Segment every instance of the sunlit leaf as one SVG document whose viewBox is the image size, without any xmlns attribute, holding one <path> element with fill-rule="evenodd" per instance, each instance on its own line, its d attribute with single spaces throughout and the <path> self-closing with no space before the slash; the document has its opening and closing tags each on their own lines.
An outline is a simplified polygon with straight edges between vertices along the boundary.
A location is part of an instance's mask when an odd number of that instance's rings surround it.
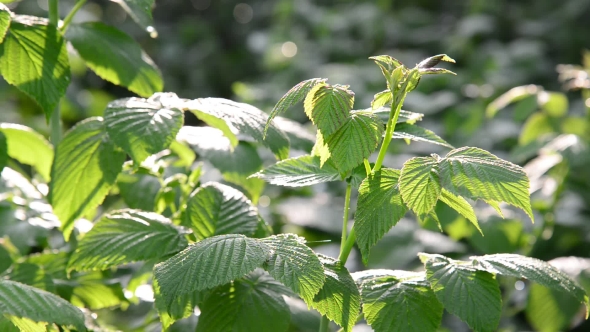
<svg viewBox="0 0 590 332">
<path fill-rule="evenodd" d="M 161 92 L 164 84 L 159 70 L 151 58 L 142 50 L 140 45 L 124 32 L 100 22 L 87 22 L 80 24 L 71 24 L 67 29 L 66 37 L 87 65 L 100 77 L 112 83 L 123 86 L 143 97 L 148 97 L 157 92 Z"/>
<path fill-rule="evenodd" d="M 309 92 L 315 86 L 326 82 L 326 79 L 316 78 L 306 80 L 299 83 L 293 87 L 286 93 L 281 98 L 274 107 L 269 116 L 265 126 L 264 134 L 265 136 L 271 122 L 275 117 L 289 108 L 294 105 L 304 100 L 305 97 Z"/>
<path fill-rule="evenodd" d="M 82 312 L 65 300 L 53 294 L 33 287 L 16 282 L 0 279 L 0 313 L 21 317 L 28 318 L 34 321 L 53 323 L 68 326 L 75 326 L 78 330 L 85 331 L 84 317 Z"/>
<path fill-rule="evenodd" d="M 341 326 L 345 332 L 350 332 L 355 324 L 359 313 L 361 300 L 358 288 L 348 271 L 341 262 L 326 256 L 319 256 L 325 271 L 325 282 L 319 293 L 315 295 L 311 306 L 327 317 Z"/>
<path fill-rule="evenodd" d="M 153 23 L 152 14 L 152 9 L 154 5 L 155 0 L 110 0 L 117 3 L 123 7 L 126 12 L 141 26 L 146 29 L 152 27 Z"/>
<path fill-rule="evenodd" d="M 440 145 L 449 148 L 453 149 L 453 146 L 448 143 L 430 130 L 417 126 L 406 123 L 399 123 L 396 127 L 394 132 L 392 138 L 397 139 L 408 139 L 414 141 L 423 142 Z"/>
<path fill-rule="evenodd" d="M 374 95 L 374 98 L 371 104 L 372 109 L 375 110 L 387 105 L 392 102 L 393 98 L 391 91 L 388 89 L 383 91 L 382 91 Z"/>
<path fill-rule="evenodd" d="M 55 159 L 51 171 L 51 182 L 49 188 L 49 199 L 53 207 L 53 211 L 62 223 L 62 228 L 65 239 L 69 239 L 75 220 L 95 208 L 101 203 L 120 172 L 125 158 L 125 154 L 117 150 L 105 130 L 102 118 L 89 118 L 79 123 L 71 129 L 57 147 Z"/>
<path fill-rule="evenodd" d="M 231 234 L 211 237 L 191 245 L 171 258 L 155 266 L 154 275 L 158 282 L 167 307 L 171 305 L 178 296 L 200 290 L 208 289 L 228 283 L 247 274 L 263 264 L 271 254 L 269 246 L 255 239 L 248 238 L 239 234 Z"/>
<path fill-rule="evenodd" d="M 131 156 L 137 166 L 149 156 L 166 148 L 173 142 L 184 121 L 184 115 L 181 110 L 163 105 L 158 101 L 153 99 L 127 98 L 129 99 L 121 99 L 110 103 L 105 111 L 105 123 L 106 129 L 111 139 Z"/>
<path fill-rule="evenodd" d="M 457 196 L 453 194 L 447 190 L 443 188 L 439 197 L 442 202 L 446 204 L 468 220 L 477 228 L 479 232 L 483 234 L 478 222 L 473 208 L 463 197 Z"/>
<path fill-rule="evenodd" d="M 405 163 L 401 171 L 400 180 L 400 191 L 404 202 L 418 215 L 426 214 L 432 210 L 436 204 L 441 192 L 441 188 L 439 176 L 439 166 L 437 160 L 432 157 L 417 157 L 409 160 Z"/>
<path fill-rule="evenodd" d="M 55 26 L 48 24 L 47 20 L 31 16 L 14 16 L 3 42 L 0 45 L 0 72 L 6 81 L 15 86 L 34 100 L 43 110 L 48 121 L 59 101 L 64 95 L 70 82 L 70 66 L 65 42 Z"/>
<path fill-rule="evenodd" d="M 21 163 L 33 166 L 35 169 L 44 179 L 49 180 L 51 165 L 53 161 L 54 155 L 53 147 L 44 137 L 28 127 L 22 125 L 3 123 L 0 126 L 0 133 L 5 136 L 7 146 L 7 150 L 8 156 L 17 160 Z"/>
<path fill-rule="evenodd" d="M 321 289 L 326 279 L 324 272 L 323 266 L 316 254 L 306 245 L 304 239 L 293 234 L 282 234 L 262 239 L 262 243 L 266 244 L 270 250 L 271 254 L 264 266 L 271 276 L 291 289 L 300 296 L 310 306 L 314 297 Z"/>
<path fill-rule="evenodd" d="M 360 164 L 375 151 L 381 139 L 383 131 L 383 124 L 376 116 L 368 112 L 357 111 L 351 113 L 339 129 L 331 135 L 325 138 L 325 143 L 330 151 L 330 155 L 337 169 L 341 172 L 348 172 Z"/>
<path fill-rule="evenodd" d="M 580 305 L 577 301 L 573 301 L 572 296 L 537 284 L 532 284 L 529 289 L 526 309 L 525 312 L 527 318 L 535 331 L 544 332 L 563 331 L 567 331 L 580 310 Z"/>
<path fill-rule="evenodd" d="M 337 131 L 341 127 L 345 124 L 349 117 L 349 113 L 352 109 L 354 102 L 354 93 L 345 86 L 336 85 L 332 86 L 328 84 L 318 84 L 308 92 L 304 102 L 304 108 L 305 112 L 311 121 L 317 126 L 319 131 L 326 137 Z"/>
<path fill-rule="evenodd" d="M 257 208 L 253 206 L 251 201 L 247 199 L 243 193 L 231 187 L 215 182 L 209 182 L 200 187 L 191 194 L 187 201 L 187 205 L 184 215 L 184 224 L 191 227 L 198 239 L 204 239 L 212 236 L 226 234 L 243 234 L 249 236 L 253 235 L 257 228 L 259 219 Z"/>
<path fill-rule="evenodd" d="M 320 167 L 320 157 L 305 155 L 299 157 L 287 159 L 279 162 L 251 176 L 262 179 L 274 185 L 293 187 L 307 186 L 321 183 L 341 180 L 340 172 L 329 162 Z"/>
<path fill-rule="evenodd" d="M 133 210 L 119 210 L 104 216 L 80 241 L 68 264 L 68 270 L 86 270 L 103 269 L 137 261 L 152 259 L 174 254 L 189 245 L 184 237 L 185 231 L 172 224 L 170 220 L 156 213 Z"/>
<path fill-rule="evenodd" d="M 12 12 L 4 4 L 0 3 L 0 43 L 2 43 L 9 28 L 11 22 Z"/>
</svg>

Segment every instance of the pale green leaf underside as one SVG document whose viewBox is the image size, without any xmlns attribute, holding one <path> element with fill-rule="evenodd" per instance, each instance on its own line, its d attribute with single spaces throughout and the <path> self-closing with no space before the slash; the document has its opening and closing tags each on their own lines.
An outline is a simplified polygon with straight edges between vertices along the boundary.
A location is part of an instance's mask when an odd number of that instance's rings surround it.
<svg viewBox="0 0 590 332">
<path fill-rule="evenodd" d="M 417 157 L 409 160 L 405 163 L 401 171 L 400 180 L 400 191 L 404 202 L 418 215 L 424 215 L 431 211 L 434 207 L 440 195 L 441 189 L 438 171 L 438 165 L 437 160 L 431 157 Z"/>
<path fill-rule="evenodd" d="M 30 16 L 15 16 L 10 24 L 9 30 L 0 46 L 0 72 L 6 81 L 15 86 L 34 100 L 43 110 L 48 120 L 58 103 L 61 97 L 65 95 L 66 90 L 70 82 L 70 69 L 68 56 L 64 39 L 54 26 L 48 24 L 46 20 Z"/>
<path fill-rule="evenodd" d="M 36 132 L 31 128 L 17 124 L 2 123 L 0 126 L 0 132 L 3 133 L 7 141 L 7 148 L 8 156 L 17 160 L 21 163 L 33 166 L 35 169 L 44 179 L 49 180 L 50 176 L 50 171 L 54 156 L 53 146 L 41 135 Z"/>
<path fill-rule="evenodd" d="M 381 170 L 363 180 L 359 188 L 359 195 L 355 217 L 356 239 L 362 254 L 363 263 L 367 264 L 371 247 L 377 243 L 405 214 L 407 210 L 399 191 L 399 181 L 400 171 L 394 169 L 382 168 Z"/>
<path fill-rule="evenodd" d="M 197 327 L 197 332 L 207 332 L 211 331 L 222 332 L 245 331 L 264 331 L 283 332 L 288 329 L 291 318 L 291 313 L 279 290 L 284 287 L 261 270 L 257 269 L 243 278 L 234 281 L 232 285 L 223 285 L 213 291 L 200 308 L 202 310 Z"/>
<path fill-rule="evenodd" d="M 324 269 L 319 259 L 313 251 L 305 245 L 305 239 L 292 234 L 282 234 L 263 239 L 262 243 L 266 244 L 271 250 L 271 254 L 264 266 L 271 276 L 291 289 L 300 296 L 310 306 L 315 295 L 319 292 L 325 281 Z"/>
<path fill-rule="evenodd" d="M 391 91 L 388 89 L 385 90 L 380 92 L 374 95 L 374 99 L 371 103 L 372 109 L 375 110 L 385 106 L 391 103 L 393 98 Z"/>
<path fill-rule="evenodd" d="M 110 0 L 117 3 L 123 7 L 126 12 L 141 26 L 145 28 L 151 27 L 153 23 L 152 14 L 152 9 L 154 5 L 155 0 Z"/>
<path fill-rule="evenodd" d="M 317 126 L 319 131 L 326 137 L 337 131 L 340 127 L 344 125 L 348 118 L 354 103 L 354 93 L 343 86 L 337 85 L 333 86 L 323 83 L 315 85 L 308 93 L 304 101 L 304 110 L 310 120 Z"/>
<path fill-rule="evenodd" d="M 584 289 L 580 286 L 571 278 L 563 272 L 554 267 L 548 263 L 534 258 L 513 254 L 496 254 L 492 255 L 476 256 L 470 257 L 477 267 L 491 273 L 519 278 L 524 278 L 554 290 L 566 293 L 574 297 L 580 303 L 585 304 L 588 310 L 589 302 L 588 297 Z"/>
<path fill-rule="evenodd" d="M 100 77 L 112 83 L 123 86 L 143 97 L 148 97 L 157 92 L 161 92 L 164 84 L 159 70 L 153 61 L 131 37 L 117 29 L 99 22 L 88 22 L 80 24 L 73 24 L 68 27 L 66 37 L 71 43 L 88 66 Z"/>
<path fill-rule="evenodd" d="M 154 259 L 175 253 L 185 248 L 188 244 L 184 236 L 185 231 L 172 224 L 169 219 L 155 213 L 136 210 L 119 210 L 105 216 L 83 237 L 70 259 L 68 266 L 68 270 L 89 270 L 102 269 L 142 260 Z"/>
<path fill-rule="evenodd" d="M 303 81 L 297 84 L 284 94 L 274 107 L 269 116 L 266 123 L 264 132 L 265 136 L 272 120 L 277 116 L 292 106 L 302 101 L 306 96 L 312 88 L 319 84 L 326 82 L 326 79 L 316 78 Z"/>
<path fill-rule="evenodd" d="M 403 110 L 400 110 L 397 123 L 399 124 L 402 123 L 414 124 L 419 121 L 423 119 L 424 114 L 420 113 L 411 112 Z M 373 111 L 374 115 L 375 114 L 385 123 L 388 121 L 391 110 L 389 107 L 381 107 Z"/>
<path fill-rule="evenodd" d="M 200 187 L 192 193 L 187 202 L 187 206 L 183 216 L 185 225 L 191 227 L 199 240 L 217 235 L 230 234 L 243 234 L 249 236 L 253 235 L 257 228 L 259 218 L 257 210 L 242 192 L 226 185 L 214 182 L 209 182 Z"/>
<path fill-rule="evenodd" d="M 113 101 L 106 108 L 104 118 L 107 132 L 112 140 L 119 146 L 129 154 L 137 165 L 144 161 L 147 157 L 163 150 L 168 147 L 174 140 L 184 121 L 184 115 L 181 110 L 174 108 L 167 108 L 159 102 L 151 99 L 130 98 Z"/>
<path fill-rule="evenodd" d="M 426 259 L 425 266 L 427 273 L 427 278 L 439 301 L 444 305 L 445 309 L 467 323 L 473 330 L 484 332 L 491 332 L 496 331 L 500 319 L 502 303 L 500 288 L 493 274 L 479 270 L 472 266 L 458 263 L 441 255 L 430 255 L 422 254 L 423 258 Z"/>
<path fill-rule="evenodd" d="M 325 282 L 322 288 L 315 296 L 311 305 L 314 308 L 334 322 L 343 327 L 343 332 L 350 332 L 355 324 L 360 308 L 361 300 L 358 288 L 347 269 L 338 261 L 329 257 L 323 256 L 319 256 L 320 260 L 324 266 Z"/>
<path fill-rule="evenodd" d="M 532 210 L 530 205 L 529 188 L 529 181 L 527 175 L 521 167 L 501 159 L 482 149 L 470 147 L 466 147 L 450 151 L 440 162 L 440 179 L 443 187 L 453 193 L 471 199 L 481 199 L 487 201 L 505 202 L 522 209 L 533 220 Z"/>
<path fill-rule="evenodd" d="M 167 260 L 155 266 L 154 273 L 166 302 L 168 308 L 178 296 L 200 290 L 204 290 L 228 283 L 247 274 L 263 264 L 270 254 L 270 247 L 257 240 L 236 234 L 211 237 L 194 244 Z"/>
<path fill-rule="evenodd" d="M 267 116 L 264 112 L 253 106 L 244 103 L 240 103 L 221 98 L 203 98 L 189 101 L 184 106 L 194 113 L 197 117 L 211 126 L 222 130 L 226 136 L 230 139 L 232 146 L 236 146 L 238 142 L 236 135 L 238 133 L 249 136 L 270 149 L 275 155 L 280 160 L 288 158 L 289 150 L 289 140 L 286 134 L 271 122 L 265 137 L 264 133 Z"/>
<path fill-rule="evenodd" d="M 316 156 L 305 155 L 299 157 L 287 159 L 279 162 L 251 176 L 256 177 L 275 185 L 294 187 L 308 186 L 320 183 L 342 180 L 340 174 L 336 168 L 331 163 L 327 163 L 320 167 L 320 157 Z"/>
<path fill-rule="evenodd" d="M 332 160 L 340 172 L 346 172 L 351 170 L 363 162 L 364 159 L 369 157 L 376 149 L 381 139 L 383 131 L 383 124 L 376 116 L 369 112 L 360 111 L 350 112 L 350 115 L 336 132 L 329 136 L 324 135 L 325 143 L 328 148 Z"/>
<path fill-rule="evenodd" d="M 424 128 L 406 123 L 399 123 L 396 127 L 394 132 L 392 138 L 397 139 L 408 139 L 413 141 L 430 143 L 440 145 L 449 148 L 453 149 L 453 146 L 448 143 L 440 137 L 433 132 Z"/>
<path fill-rule="evenodd" d="M 279 116 L 273 119 L 273 123 L 281 130 L 286 133 L 290 141 L 290 145 L 291 149 L 297 150 L 304 151 L 309 153 L 313 147 L 315 143 L 316 138 L 314 134 L 308 127 L 303 125 L 298 122 Z"/>
<path fill-rule="evenodd" d="M 2 43 L 9 28 L 11 22 L 11 18 L 12 14 L 10 10 L 5 5 L 0 3 L 0 43 Z"/>
<path fill-rule="evenodd" d="M 363 304 L 363 312 L 367 321 L 376 332 L 398 331 L 403 332 L 435 332 L 442 321 L 443 306 L 437 299 L 429 284 L 426 280 L 424 272 L 418 273 L 403 271 L 386 271 L 381 270 L 373 277 L 366 277 L 360 286 Z M 371 273 L 371 269 L 365 272 Z"/>
<path fill-rule="evenodd" d="M 453 194 L 447 190 L 443 188 L 441 194 L 439 198 L 442 202 L 446 204 L 468 220 L 477 228 L 479 232 L 483 235 L 483 233 L 479 225 L 473 208 L 463 197 L 457 196 Z"/>
<path fill-rule="evenodd" d="M 56 154 L 51 173 L 51 179 L 49 197 L 54 212 L 62 223 L 62 229 L 67 240 L 73 228 L 74 220 L 81 217 L 87 212 L 97 207 L 101 203 L 120 172 L 125 158 L 125 154 L 116 150 L 104 128 L 103 119 L 98 117 L 84 120 L 71 129 L 57 147 Z"/>
<path fill-rule="evenodd" d="M 66 326 L 71 325 L 82 331 L 85 331 L 84 316 L 82 312 L 65 300 L 51 293 L 20 283 L 7 280 L 0 280 L 0 313 L 7 314 L 18 317 L 28 318 L 34 321 L 53 323 Z"/>
</svg>

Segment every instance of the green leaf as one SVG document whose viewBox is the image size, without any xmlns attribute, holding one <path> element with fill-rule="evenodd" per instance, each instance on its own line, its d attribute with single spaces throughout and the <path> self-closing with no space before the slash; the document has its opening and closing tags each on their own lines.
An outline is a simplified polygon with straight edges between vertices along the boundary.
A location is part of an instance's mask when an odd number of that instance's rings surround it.
<svg viewBox="0 0 590 332">
<path fill-rule="evenodd" d="M 153 286 L 155 301 L 155 306 L 162 324 L 164 331 L 177 320 L 186 318 L 193 314 L 195 306 L 201 303 L 206 292 L 201 292 L 197 291 L 181 295 L 174 299 L 169 309 L 167 306 L 163 296 L 162 296 L 160 288 L 156 279 L 153 279 Z"/>
<path fill-rule="evenodd" d="M 271 123 L 267 130 L 266 137 L 264 133 L 267 115 L 256 107 L 243 103 L 238 103 L 230 100 L 219 98 L 203 98 L 189 101 L 184 106 L 191 111 L 201 120 L 213 127 L 220 129 L 227 136 L 234 147 L 238 144 L 236 134 L 243 134 L 251 137 L 271 150 L 279 160 L 288 158 L 289 150 L 289 140 L 286 134 L 275 125 Z"/>
<path fill-rule="evenodd" d="M 113 141 L 130 155 L 136 164 L 138 165 L 149 156 L 165 149 L 173 142 L 184 121 L 184 114 L 177 108 L 167 107 L 156 100 L 152 99 L 129 98 L 118 100 L 110 103 L 105 111 L 105 123 L 107 132 Z"/>
<path fill-rule="evenodd" d="M 0 72 L 7 82 L 15 86 L 34 100 L 43 110 L 48 120 L 64 94 L 70 82 L 70 66 L 65 42 L 55 26 L 48 24 L 47 20 L 31 16 L 15 16 L 12 21 L 3 43 L 0 44 Z"/>
<path fill-rule="evenodd" d="M 450 151 L 440 162 L 440 178 L 443 187 L 454 194 L 473 199 L 498 202 L 502 201 L 522 209 L 534 221 L 529 199 L 529 179 L 521 167 L 501 159 L 482 149 L 470 147 L 466 147 Z"/>
<path fill-rule="evenodd" d="M 236 280 L 231 284 L 220 286 L 206 299 L 200 308 L 202 310 L 197 327 L 197 332 L 207 332 L 212 331 L 221 332 L 244 331 L 265 331 L 282 332 L 287 331 L 291 320 L 289 308 L 283 299 L 281 289 L 285 287 L 281 285 L 262 271 L 258 269 L 241 279 Z"/>
<path fill-rule="evenodd" d="M 572 296 L 580 303 L 586 305 L 587 313 L 590 308 L 590 304 L 588 296 L 583 288 L 567 275 L 548 263 L 534 258 L 513 254 L 496 254 L 494 255 L 474 256 L 469 258 L 474 261 L 474 265 L 488 272 L 508 276 L 519 278 L 525 278 L 551 289 L 566 293 Z"/>
<path fill-rule="evenodd" d="M 271 254 L 265 263 L 264 268 L 269 272 L 271 276 L 291 289 L 300 296 L 310 306 L 313 302 L 314 296 L 320 291 L 326 279 L 322 264 L 314 252 L 306 245 L 304 239 L 293 234 L 282 234 L 262 239 L 262 242 L 270 248 Z"/>
<path fill-rule="evenodd" d="M 396 127 L 394 132 L 392 138 L 397 139 L 407 139 L 420 142 L 424 142 L 444 146 L 453 149 L 454 147 L 441 138 L 433 132 L 424 128 L 406 123 L 399 123 Z"/>
<path fill-rule="evenodd" d="M 54 154 L 53 147 L 44 137 L 28 127 L 16 124 L 1 123 L 0 126 L 0 133 L 4 134 L 7 141 L 7 148 L 8 156 L 17 160 L 21 163 L 33 166 L 35 169 L 44 179 L 49 180 L 50 176 L 51 163 L 53 162 Z"/>
<path fill-rule="evenodd" d="M 99 22 L 89 22 L 80 24 L 71 24 L 68 28 L 66 36 L 86 64 L 100 77 L 114 84 L 123 86 L 143 97 L 148 97 L 157 92 L 161 92 L 164 84 L 159 70 L 153 61 L 131 37 L 117 29 Z"/>
<path fill-rule="evenodd" d="M 324 165 L 329 159 L 331 155 L 328 146 L 324 143 L 324 138 L 320 131 L 318 129 L 316 136 L 316 142 L 312 149 L 311 154 L 312 156 L 316 156 L 320 157 L 320 167 L 323 167 Z"/>
<path fill-rule="evenodd" d="M 548 134 L 556 132 L 555 120 L 550 117 L 544 113 L 538 112 L 531 115 L 524 124 L 519 136 L 518 142 L 521 147 L 525 145 L 533 142 L 542 136 Z"/>
<path fill-rule="evenodd" d="M 276 185 L 292 187 L 299 187 L 312 185 L 320 183 L 342 180 L 340 174 L 336 168 L 330 163 L 324 164 L 322 168 L 320 165 L 320 157 L 316 156 L 305 155 L 299 157 L 287 159 L 279 162 L 251 176 L 256 177 L 264 180 L 272 184 Z"/>
<path fill-rule="evenodd" d="M 172 224 L 169 219 L 155 213 L 127 209 L 113 212 L 103 217 L 80 241 L 68 264 L 68 270 L 103 270 L 107 268 L 137 261 L 159 258 L 178 252 L 188 245 L 187 241 L 184 237 L 185 231 Z"/>
<path fill-rule="evenodd" d="M 127 303 L 127 299 L 125 297 L 120 283 L 113 283 L 108 280 L 104 280 L 102 273 L 94 273 L 77 279 L 76 282 L 77 283 L 73 290 L 71 302 L 75 305 L 95 310 L 114 307 Z"/>
<path fill-rule="evenodd" d="M 399 183 L 400 171 L 393 169 L 384 168 L 366 178 L 361 184 L 359 188 L 359 195 L 355 217 L 356 239 L 362 254 L 363 263 L 368 265 L 369 254 L 371 247 L 377 243 L 407 212 L 407 208 L 403 202 L 399 190 Z"/>
<path fill-rule="evenodd" d="M 160 180 L 154 175 L 138 172 L 131 174 L 125 172 L 120 174 L 117 180 L 117 187 L 118 185 L 120 195 L 125 203 L 129 208 L 142 210 L 145 211 L 154 211 L 155 207 L 155 200 L 158 193 L 161 188 Z"/>
<path fill-rule="evenodd" d="M 27 318 L 22 318 L 6 314 L 0 317 L 0 330 L 4 332 L 47 332 L 47 323 L 41 322 L 36 322 Z"/>
<path fill-rule="evenodd" d="M 136 22 L 143 28 L 147 29 L 149 33 L 150 32 L 154 31 L 152 25 L 153 25 L 152 10 L 155 0 L 110 0 L 119 4 L 133 19 Z"/>
<path fill-rule="evenodd" d="M 416 272 L 380 270 L 373 277 L 364 277 L 360 286 L 363 305 L 363 311 L 365 318 L 374 330 L 378 332 L 394 331 L 407 332 L 435 332 L 441 323 L 443 312 L 443 306 L 437 299 L 429 284 L 426 280 L 424 272 Z M 373 270 L 363 271 L 369 273 Z"/>
<path fill-rule="evenodd" d="M 66 240 L 69 238 L 76 219 L 93 210 L 101 203 L 120 172 L 125 158 L 125 154 L 117 150 L 105 130 L 102 117 L 87 119 L 79 123 L 68 132 L 56 149 L 56 154 L 51 173 L 51 181 L 49 187 L 49 200 L 52 204 L 54 213 L 62 223 L 61 229 Z"/>
<path fill-rule="evenodd" d="M 434 255 L 420 254 L 420 258 L 424 261 L 428 280 L 438 299 L 449 312 L 457 316 L 475 330 L 483 332 L 496 331 L 500 320 L 502 301 L 499 286 L 493 274 L 480 270 L 475 267 L 464 262 L 455 261 L 441 255 Z"/>
<path fill-rule="evenodd" d="M 432 68 L 437 65 L 442 61 L 453 63 L 455 63 L 455 60 L 449 57 L 448 55 L 444 54 L 439 54 L 425 59 L 418 64 L 417 65 L 418 68 L 423 69 L 427 69 Z"/>
<path fill-rule="evenodd" d="M 255 239 L 248 238 L 239 234 L 231 234 L 208 238 L 190 246 L 170 259 L 156 265 L 154 269 L 154 276 L 157 280 L 168 309 L 178 296 L 200 290 L 204 290 L 228 283 L 247 274 L 263 264 L 270 254 L 270 248 L 265 244 Z"/>
<path fill-rule="evenodd" d="M 5 245 L 0 244 L 0 274 L 1 274 L 8 269 L 12 265 L 13 261 L 9 251 L 3 246 Z"/>
<path fill-rule="evenodd" d="M 237 146 L 233 147 L 229 139 L 223 135 L 223 132 L 215 128 L 209 127 L 199 127 L 183 126 L 176 137 L 178 141 L 185 142 L 203 158 L 208 160 L 211 164 L 221 172 L 225 181 L 238 185 L 245 189 L 250 195 L 253 201 L 256 201 L 264 189 L 264 181 L 257 179 L 248 179 L 249 176 L 261 169 L 263 164 L 255 146 L 248 142 L 241 141 Z"/>
<path fill-rule="evenodd" d="M 439 198 L 442 202 L 446 204 L 468 220 L 477 228 L 479 232 L 483 235 L 483 233 L 480 227 L 474 211 L 472 207 L 463 197 L 457 196 L 453 194 L 447 190 L 443 188 L 441 194 Z"/>
<path fill-rule="evenodd" d="M 324 266 L 325 282 L 319 293 L 315 295 L 311 306 L 330 319 L 342 327 L 344 332 L 350 332 L 355 324 L 359 313 L 361 300 L 358 288 L 355 283 L 348 270 L 344 267 L 342 263 L 332 258 L 325 256 L 319 256 L 320 260 Z"/>
<path fill-rule="evenodd" d="M 85 331 L 84 316 L 82 312 L 65 300 L 48 292 L 33 287 L 16 282 L 0 279 L 0 313 L 6 314 L 18 317 L 28 318 L 34 321 L 39 321 L 58 324 L 67 326 L 71 325 L 82 331 Z"/>
<path fill-rule="evenodd" d="M 6 136 L 4 135 L 2 131 L 0 131 L 0 174 L 6 165 L 7 165 L 9 157 L 8 152 L 8 148 Z"/>
<path fill-rule="evenodd" d="M 486 111 L 486 116 L 490 118 L 494 117 L 497 113 L 497 112 L 511 104 L 522 100 L 528 97 L 536 96 L 539 91 L 543 91 L 542 87 L 534 85 L 527 85 L 513 88 L 508 91 L 497 98 L 487 106 Z"/>
<path fill-rule="evenodd" d="M 52 276 L 47 273 L 41 266 L 34 264 L 24 262 L 24 263 L 15 264 L 11 270 L 7 275 L 8 279 L 51 292 L 55 292 L 55 286 L 53 282 Z"/>
<path fill-rule="evenodd" d="M 388 89 L 374 95 L 374 99 L 372 100 L 371 105 L 372 109 L 375 110 L 380 108 L 391 103 L 393 99 L 392 92 Z"/>
<path fill-rule="evenodd" d="M 12 17 L 12 13 L 9 8 L 5 6 L 6 5 L 0 3 L 0 43 L 2 43 L 10 26 L 11 21 Z"/>
<path fill-rule="evenodd" d="M 319 131 L 326 137 L 335 132 L 346 123 L 349 118 L 349 113 L 354 105 L 354 93 L 345 86 L 336 85 L 332 86 L 324 83 L 315 86 L 307 95 L 304 102 L 304 108 L 305 112 L 311 121 L 317 126 Z"/>
<path fill-rule="evenodd" d="M 437 160 L 433 157 L 417 157 L 409 160 L 405 163 L 401 171 L 400 180 L 400 191 L 404 202 L 418 215 L 426 214 L 433 209 L 440 195 L 441 191 L 439 176 L 439 168 Z"/>
<path fill-rule="evenodd" d="M 553 290 L 549 288 L 536 284 L 532 284 L 529 289 L 527 304 L 525 312 L 527 319 L 535 331 L 543 332 L 566 331 L 571 327 L 579 311 L 580 307 L 579 303 L 573 300 L 571 296 L 565 293 Z"/>
<path fill-rule="evenodd" d="M 557 118 L 565 116 L 568 112 L 569 104 L 566 94 L 555 92 L 548 92 L 542 91 L 538 93 L 538 100 L 539 104 L 545 113 L 552 117 Z"/>
<path fill-rule="evenodd" d="M 325 138 L 325 143 L 329 149 L 332 160 L 340 172 L 348 172 L 363 162 L 364 159 L 369 157 L 376 149 L 381 139 L 383 131 L 383 124 L 375 115 L 369 112 L 354 111 L 350 115 L 339 129 L 331 135 Z"/>
<path fill-rule="evenodd" d="M 192 193 L 187 202 L 186 209 L 183 216 L 185 225 L 191 227 L 199 240 L 205 239 L 215 235 L 232 234 L 243 234 L 251 237 L 257 229 L 259 217 L 257 209 L 253 206 L 251 201 L 247 199 L 243 193 L 231 187 L 215 182 L 209 182 L 200 187 Z"/>
<path fill-rule="evenodd" d="M 271 122 L 276 116 L 285 111 L 292 106 L 302 101 L 312 88 L 327 81 L 327 79 L 315 78 L 306 80 L 299 83 L 293 87 L 286 93 L 281 98 L 274 107 L 270 114 L 268 118 L 265 127 L 264 134 L 265 136 Z"/>
</svg>

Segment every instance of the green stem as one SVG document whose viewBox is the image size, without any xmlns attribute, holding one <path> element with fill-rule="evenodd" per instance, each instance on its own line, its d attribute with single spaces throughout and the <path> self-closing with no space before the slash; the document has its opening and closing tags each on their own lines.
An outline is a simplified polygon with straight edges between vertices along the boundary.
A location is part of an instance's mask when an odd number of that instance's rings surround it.
<svg viewBox="0 0 590 332">
<path fill-rule="evenodd" d="M 328 332 L 329 330 L 329 320 L 326 316 L 322 316 L 321 318 L 319 332 Z"/>
<path fill-rule="evenodd" d="M 371 167 L 369 162 L 368 159 L 364 159 L 364 164 L 367 176 L 369 176 L 371 173 Z"/>
<path fill-rule="evenodd" d="M 59 1 L 57 0 L 49 0 L 49 23 L 57 27 L 59 20 L 59 10 L 58 5 Z"/>
<path fill-rule="evenodd" d="M 64 19 L 63 22 L 62 26 L 60 29 L 62 33 L 65 33 L 67 29 L 78 10 L 82 8 L 83 6 L 87 1 L 88 0 L 78 0 L 74 7 L 73 7 Z"/>
<path fill-rule="evenodd" d="M 391 141 L 403 102 L 406 95 L 405 92 L 397 103 L 392 103 L 389 117 L 383 142 L 381 146 L 377 160 L 372 171 L 373 173 L 379 171 L 381 167 L 388 148 Z"/>
<path fill-rule="evenodd" d="M 345 203 L 343 215 L 342 237 L 341 240 L 341 253 L 344 249 L 345 243 L 347 239 L 348 224 L 349 212 L 351 193 L 351 183 L 347 184 L 345 199 Z"/>
<path fill-rule="evenodd" d="M 356 235 L 354 225 L 353 226 L 344 245 L 341 250 L 338 260 L 344 264 L 345 264 L 351 251 L 356 239 Z"/>
</svg>

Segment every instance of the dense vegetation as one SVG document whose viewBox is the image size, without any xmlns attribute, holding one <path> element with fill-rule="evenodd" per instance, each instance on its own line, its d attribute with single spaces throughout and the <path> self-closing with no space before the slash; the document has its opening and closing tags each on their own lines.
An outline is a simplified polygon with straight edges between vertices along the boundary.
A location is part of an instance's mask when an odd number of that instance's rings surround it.
<svg viewBox="0 0 590 332">
<path fill-rule="evenodd" d="M 290 1 L 237 3 L 225 10 L 215 1 L 159 4 L 154 25 L 151 9 L 155 1 L 123 0 L 115 4 L 48 1 L 49 19 L 21 15 L 36 14 L 29 1 L 0 7 L 0 73 L 7 83 L 0 132 L 0 314 L 0 331 L 70 330 L 327 331 L 339 326 L 345 331 L 369 325 L 375 331 L 499 330 L 584 330 L 590 283 L 587 230 L 590 184 L 588 143 L 590 139 L 590 56 L 584 56 L 583 66 L 559 65 L 559 81 L 552 78 L 551 60 L 577 62 L 582 46 L 575 36 L 562 33 L 588 10 L 581 1 L 571 1 L 542 22 L 537 16 L 552 7 L 543 1 L 525 13 L 518 4 L 474 1 L 464 7 L 378 2 L 319 6 L 303 1 L 295 7 Z M 163 12 L 181 14 L 188 4 L 213 24 L 178 21 L 184 29 L 157 20 Z M 155 63 L 128 34 L 106 23 L 77 21 L 86 14 L 98 18 L 104 9 L 106 19 L 139 36 Z M 542 46 L 567 37 L 574 52 L 558 49 L 547 56 Z M 445 54 L 422 59 L 425 51 L 451 52 L 459 63 L 446 70 L 437 65 L 455 61 Z M 140 29 L 112 21 L 126 11 Z M 193 43 L 199 48 L 184 63 L 169 56 L 183 56 Z M 466 9 L 471 12 L 456 23 L 443 19 Z M 199 96 L 222 95 L 248 104 L 221 98 L 183 99 L 194 96 L 196 88 Z M 505 40 L 513 28 L 522 36 L 517 42 Z M 392 53 L 371 58 L 379 67 L 361 59 L 372 54 Z M 551 34 L 542 34 L 545 25 L 558 24 Z M 507 6 L 512 14 L 494 17 Z M 143 97 L 116 99 L 131 92 Z M 276 19 L 268 29 L 267 18 Z M 322 61 L 341 63 L 321 66 Z"/>
</svg>

